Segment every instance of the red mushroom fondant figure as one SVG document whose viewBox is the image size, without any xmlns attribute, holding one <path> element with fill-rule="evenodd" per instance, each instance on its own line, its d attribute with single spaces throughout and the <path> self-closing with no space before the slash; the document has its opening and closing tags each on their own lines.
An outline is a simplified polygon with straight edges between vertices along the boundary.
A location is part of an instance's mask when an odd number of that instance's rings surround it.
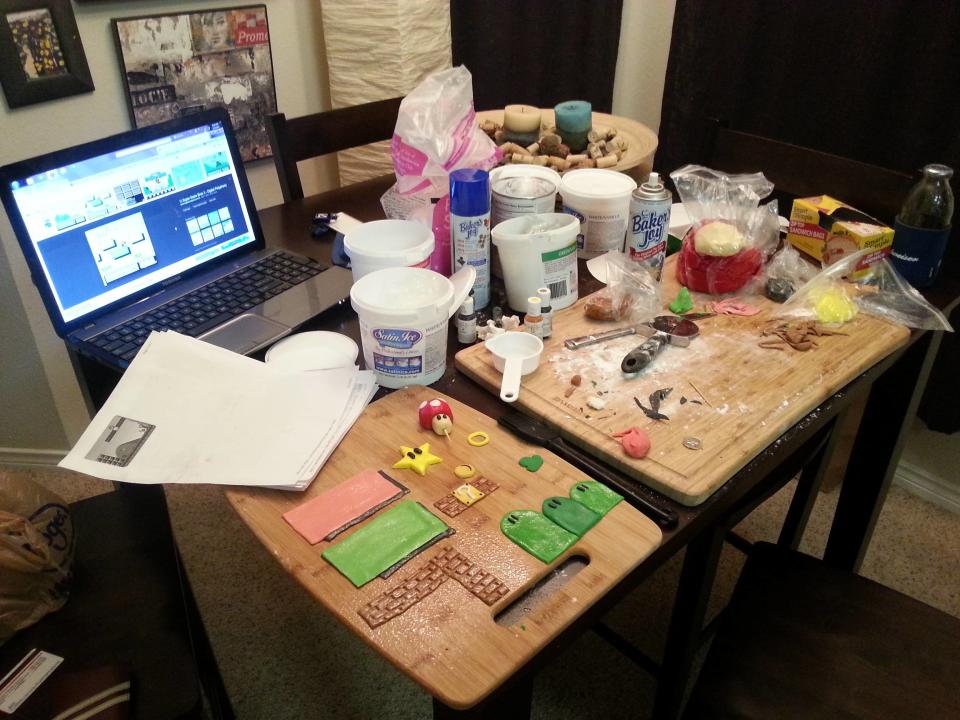
<svg viewBox="0 0 960 720">
<path fill-rule="evenodd" d="M 452 410 L 446 401 L 435 398 L 421 403 L 418 410 L 419 416 L 419 422 L 422 428 L 433 430 L 437 435 L 448 436 L 453 426 L 453 415 Z"/>
</svg>

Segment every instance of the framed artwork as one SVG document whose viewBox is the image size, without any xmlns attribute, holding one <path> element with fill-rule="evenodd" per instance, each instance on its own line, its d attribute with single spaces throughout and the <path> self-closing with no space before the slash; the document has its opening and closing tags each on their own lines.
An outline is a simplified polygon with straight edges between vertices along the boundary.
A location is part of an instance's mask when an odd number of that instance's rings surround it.
<svg viewBox="0 0 960 720">
<path fill-rule="evenodd" d="M 132 123 L 137 128 L 176 118 L 214 106 L 224 106 L 229 113 L 244 161 L 270 157 L 272 153 L 266 126 L 266 117 L 276 111 L 277 104 L 266 5 L 260 4 L 227 9 L 194 11 L 116 19 L 112 20 Z"/>
<path fill-rule="evenodd" d="M 9 107 L 14 108 L 95 90 L 83 49 L 70 0 L 0 0 L 0 82 Z"/>
</svg>

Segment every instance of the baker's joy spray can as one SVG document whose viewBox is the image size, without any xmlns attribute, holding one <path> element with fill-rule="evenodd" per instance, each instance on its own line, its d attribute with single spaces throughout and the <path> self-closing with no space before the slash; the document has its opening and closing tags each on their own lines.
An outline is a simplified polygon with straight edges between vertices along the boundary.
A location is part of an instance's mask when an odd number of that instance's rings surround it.
<svg viewBox="0 0 960 720">
<path fill-rule="evenodd" d="M 490 302 L 490 267 L 491 261 L 490 244 L 490 189 L 488 172 L 480 169 L 457 169 L 450 174 L 450 216 L 452 263 L 453 272 L 457 272 L 465 265 L 472 265 L 476 271 L 476 278 L 473 288 L 473 293 L 475 308 L 485 308 Z"/>
<path fill-rule="evenodd" d="M 632 259 L 650 268 L 659 282 L 665 257 L 672 202 L 672 194 L 664 186 L 658 173 L 651 172 L 647 181 L 642 184 L 633 192 L 630 209 L 630 223 L 627 236 L 626 251 Z"/>
</svg>

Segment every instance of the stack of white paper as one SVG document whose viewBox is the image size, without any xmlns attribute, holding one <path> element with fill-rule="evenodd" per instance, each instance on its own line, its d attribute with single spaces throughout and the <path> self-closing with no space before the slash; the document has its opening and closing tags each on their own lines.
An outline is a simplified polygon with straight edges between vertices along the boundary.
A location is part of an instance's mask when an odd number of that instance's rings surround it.
<svg viewBox="0 0 960 720">
<path fill-rule="evenodd" d="M 207 483 L 262 486 L 296 490 L 305 490 L 377 390 L 373 373 L 353 367 L 321 371 L 293 372 L 276 368 L 207 343 L 172 332 L 152 333 L 125 373 L 117 387 L 60 466 L 109 480 L 137 483 Z"/>
</svg>

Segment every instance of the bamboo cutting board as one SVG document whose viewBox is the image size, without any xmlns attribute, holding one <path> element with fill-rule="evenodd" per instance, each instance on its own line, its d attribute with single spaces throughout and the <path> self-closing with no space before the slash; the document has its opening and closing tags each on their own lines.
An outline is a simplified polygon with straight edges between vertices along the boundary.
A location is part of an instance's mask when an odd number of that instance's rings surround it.
<svg viewBox="0 0 960 720">
<path fill-rule="evenodd" d="M 640 563 L 659 545 L 662 536 L 655 524 L 623 501 L 549 566 L 512 543 L 500 531 L 501 517 L 516 509 L 538 510 L 549 496 L 568 496 L 571 486 L 587 477 L 549 452 L 521 442 L 483 414 L 423 386 L 399 390 L 369 406 L 322 469 L 310 488 L 303 494 L 257 488 L 234 488 L 226 495 L 241 517 L 285 568 L 334 615 L 394 665 L 451 708 L 470 708 L 487 696 Z M 320 556 L 324 550 L 366 525 L 366 520 L 333 540 L 311 546 L 282 519 L 282 514 L 361 471 L 384 470 L 411 491 L 401 499 L 418 501 L 457 532 L 410 560 L 388 579 L 377 578 L 358 589 Z M 570 557 L 587 558 L 590 563 L 564 585 L 535 604 L 523 598 L 530 610 L 512 624 L 497 623 L 494 618 Z M 474 464 L 479 474 L 500 487 L 451 519 L 433 505 L 465 481 L 454 476 L 453 468 L 462 463 Z M 456 423 L 449 441 L 419 427 L 417 405 L 436 396 L 450 402 Z M 390 469 L 400 457 L 400 446 L 418 446 L 425 442 L 444 462 L 429 467 L 424 478 L 409 470 Z M 518 465 L 519 458 L 539 453 L 546 461 L 537 472 L 529 472 Z M 474 448 L 465 439 L 474 430 L 488 432 L 490 443 Z M 378 622 L 409 600 L 418 600 L 402 613 L 373 627 L 364 617 Z M 374 517 L 397 505 L 393 502 Z"/>
<path fill-rule="evenodd" d="M 752 296 L 745 299 L 762 310 L 754 317 L 719 316 L 698 321 L 702 334 L 686 348 L 667 346 L 651 366 L 633 378 L 625 378 L 619 368 L 624 355 L 644 340 L 633 335 L 575 351 L 564 349 L 562 340 L 610 329 L 619 325 L 590 320 L 583 314 L 583 300 L 554 315 L 552 338 L 547 339 L 539 369 L 523 378 L 517 406 L 528 414 L 542 418 L 566 438 L 642 482 L 688 506 L 699 505 L 786 430 L 845 385 L 908 341 L 908 329 L 862 314 L 840 329 L 848 335 L 818 338 L 819 347 L 807 352 L 758 348 L 760 332 L 779 306 L 766 298 Z M 499 392 L 500 376 L 481 342 L 456 354 L 456 367 L 494 392 Z M 649 456 L 639 460 L 628 457 L 611 433 L 636 425 L 647 432 L 653 444 Z M 635 397 L 649 408 L 648 395 L 661 388 L 673 388 L 660 408 L 669 421 L 650 421 L 636 405 Z M 674 255 L 667 259 L 663 274 L 664 314 L 670 314 L 665 305 L 677 295 Z M 568 398 L 565 393 L 574 374 L 582 375 L 582 384 Z M 602 410 L 591 409 L 586 402 L 593 396 L 606 402 Z M 702 448 L 693 451 L 682 444 L 687 437 L 699 440 Z"/>
</svg>

